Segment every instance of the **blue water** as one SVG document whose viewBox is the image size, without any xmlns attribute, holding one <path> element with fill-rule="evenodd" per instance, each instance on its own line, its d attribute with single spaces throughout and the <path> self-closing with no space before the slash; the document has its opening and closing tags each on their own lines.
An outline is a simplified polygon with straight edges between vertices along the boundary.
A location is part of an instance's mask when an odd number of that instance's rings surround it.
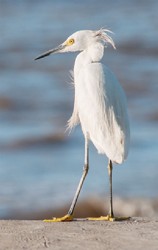
<svg viewBox="0 0 158 250">
<path fill-rule="evenodd" d="M 67 36 L 80 29 L 96 29 L 103 27 L 112 29 L 114 33 L 113 37 L 117 48 L 116 52 L 110 47 L 106 50 L 104 61 L 115 73 L 125 89 L 128 100 L 131 128 L 131 147 L 128 159 L 122 166 L 116 166 L 114 170 L 114 195 L 129 197 L 157 197 L 158 183 L 158 107 L 157 103 L 158 95 L 158 34 L 157 30 L 158 26 L 157 17 L 158 1 L 120 1 L 91 1 L 86 0 L 82 3 L 78 1 L 22 1 L 0 0 L 0 7 L 0 99 L 0 218 L 6 217 L 16 211 L 40 210 L 58 206 L 71 201 L 77 184 L 82 172 L 84 153 L 84 140 L 79 127 L 70 136 L 64 133 L 66 122 L 70 116 L 73 108 L 73 90 L 70 83 L 69 71 L 73 66 L 76 54 L 65 54 L 55 55 L 37 62 L 33 60 L 36 56 L 44 51 L 54 47 L 65 40 Z M 90 150 L 90 171 L 84 186 L 81 197 L 97 195 L 107 195 L 108 189 L 107 160 L 105 156 L 98 155 L 92 144 Z M 59 141 L 51 139 L 54 135 L 61 136 Z"/>
</svg>

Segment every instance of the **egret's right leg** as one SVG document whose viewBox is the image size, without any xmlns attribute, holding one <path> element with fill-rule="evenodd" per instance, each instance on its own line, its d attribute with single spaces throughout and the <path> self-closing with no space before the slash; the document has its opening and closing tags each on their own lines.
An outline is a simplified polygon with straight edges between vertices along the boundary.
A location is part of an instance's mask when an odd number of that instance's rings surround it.
<svg viewBox="0 0 158 250">
<path fill-rule="evenodd" d="M 92 217 L 93 218 L 88 218 L 88 220 L 104 221 L 118 221 L 127 220 L 131 218 L 129 217 L 116 217 L 114 216 L 113 207 L 113 199 L 112 184 L 112 173 L 113 167 L 112 162 L 110 159 L 108 165 L 109 182 L 110 186 L 109 190 L 110 206 L 109 214 L 107 216 L 103 216 L 94 218 Z"/>
<path fill-rule="evenodd" d="M 88 143 L 88 139 L 89 138 L 85 137 L 85 160 L 84 164 L 83 173 L 82 175 L 78 186 L 74 197 L 72 203 L 68 212 L 69 213 L 64 216 L 60 218 L 47 219 L 43 221 L 45 222 L 57 222 L 72 221 L 73 219 L 74 210 L 80 193 L 82 187 L 87 174 L 89 169 L 89 152 Z"/>
</svg>

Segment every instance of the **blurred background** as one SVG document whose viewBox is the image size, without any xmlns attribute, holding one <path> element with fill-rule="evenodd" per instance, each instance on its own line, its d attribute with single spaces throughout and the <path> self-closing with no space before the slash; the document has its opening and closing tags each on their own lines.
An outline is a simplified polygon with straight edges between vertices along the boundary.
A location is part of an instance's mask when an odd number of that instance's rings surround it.
<svg viewBox="0 0 158 250">
<path fill-rule="evenodd" d="M 77 30 L 86 29 L 98 29 L 102 27 L 111 29 L 114 33 L 113 37 L 117 48 L 116 52 L 108 45 L 103 62 L 114 71 L 125 90 L 127 96 L 131 127 L 131 147 L 128 159 L 125 163 L 114 168 L 114 180 L 115 210 L 120 213 L 119 204 L 121 208 L 134 206 L 134 210 L 128 210 L 128 215 L 137 215 L 136 210 L 149 211 L 151 216 L 157 208 L 158 172 L 158 82 L 158 1 L 136 0 L 101 0 L 69 1 L 33 0 L 0 0 L 0 147 L 0 218 L 40 218 L 50 211 L 54 216 L 60 207 L 68 207 L 72 199 L 82 172 L 84 157 L 84 139 L 79 126 L 71 134 L 65 133 L 66 123 L 71 115 L 73 107 L 73 98 L 74 94 L 69 72 L 73 67 L 76 54 L 64 54 L 54 55 L 38 61 L 34 61 L 35 57 L 43 52 L 56 46 Z M 87 201 L 93 206 L 104 207 L 108 197 L 108 184 L 107 161 L 106 157 L 98 154 L 92 144 L 90 150 L 90 170 L 80 196 L 80 206 L 83 205 L 81 210 L 90 211 L 83 201 Z"/>
</svg>

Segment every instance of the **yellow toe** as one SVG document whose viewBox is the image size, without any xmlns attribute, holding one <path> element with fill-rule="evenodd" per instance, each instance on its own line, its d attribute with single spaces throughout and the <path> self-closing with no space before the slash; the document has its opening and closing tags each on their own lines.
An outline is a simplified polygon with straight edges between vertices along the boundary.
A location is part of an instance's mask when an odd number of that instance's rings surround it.
<svg viewBox="0 0 158 250">
<path fill-rule="evenodd" d="M 45 219 L 44 222 L 61 222 L 72 221 L 73 219 L 73 215 L 70 215 L 68 214 L 62 217 L 57 218 L 55 217 L 51 219 Z"/>
<path fill-rule="evenodd" d="M 89 217 L 86 219 L 93 221 L 109 221 L 109 216 L 102 216 L 98 217 Z"/>
<path fill-rule="evenodd" d="M 87 218 L 88 220 L 93 221 L 121 221 L 130 219 L 130 217 L 113 217 L 109 215 L 105 216 L 97 217 L 91 217 Z"/>
</svg>

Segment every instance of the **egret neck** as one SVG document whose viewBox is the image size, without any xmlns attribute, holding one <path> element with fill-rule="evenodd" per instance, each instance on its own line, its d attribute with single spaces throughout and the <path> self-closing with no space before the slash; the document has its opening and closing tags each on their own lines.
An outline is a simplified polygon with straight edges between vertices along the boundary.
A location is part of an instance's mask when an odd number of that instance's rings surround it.
<svg viewBox="0 0 158 250">
<path fill-rule="evenodd" d="M 74 68 L 74 76 L 79 74 L 79 72 L 82 68 L 83 67 L 88 64 L 96 62 L 100 62 L 104 54 L 104 45 L 100 42 L 96 43 L 92 43 L 92 45 L 90 46 L 88 46 L 88 48 L 79 53 L 79 54 L 76 58 Z"/>
</svg>

